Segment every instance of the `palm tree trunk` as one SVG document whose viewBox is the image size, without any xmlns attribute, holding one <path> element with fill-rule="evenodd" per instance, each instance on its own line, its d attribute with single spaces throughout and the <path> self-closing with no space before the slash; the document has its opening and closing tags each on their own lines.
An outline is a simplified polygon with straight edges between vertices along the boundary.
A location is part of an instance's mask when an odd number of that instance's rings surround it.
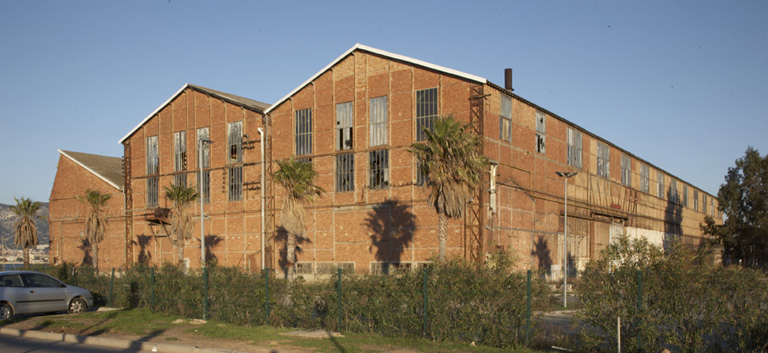
<svg viewBox="0 0 768 353">
<path fill-rule="evenodd" d="M 288 273 L 287 277 L 289 281 L 292 281 L 294 277 L 295 271 L 296 256 L 295 252 L 296 244 L 296 235 L 292 233 L 288 233 L 287 242 L 286 246 L 287 254 L 288 270 L 287 268 Z"/>
<path fill-rule="evenodd" d="M 183 240 L 178 240 L 177 253 L 179 266 L 183 268 L 184 266 L 184 244 Z"/>
<path fill-rule="evenodd" d="M 30 261 L 30 256 L 29 251 L 30 251 L 29 247 L 26 247 L 25 245 L 23 252 L 23 262 L 25 267 L 29 267 Z"/>
<path fill-rule="evenodd" d="M 446 253 L 447 225 L 447 216 L 443 212 L 439 212 L 438 227 L 438 236 L 439 244 L 438 260 L 441 262 L 445 261 Z"/>
<path fill-rule="evenodd" d="M 92 243 L 93 251 L 93 264 L 96 271 L 98 274 L 98 247 L 96 243 Z"/>
</svg>

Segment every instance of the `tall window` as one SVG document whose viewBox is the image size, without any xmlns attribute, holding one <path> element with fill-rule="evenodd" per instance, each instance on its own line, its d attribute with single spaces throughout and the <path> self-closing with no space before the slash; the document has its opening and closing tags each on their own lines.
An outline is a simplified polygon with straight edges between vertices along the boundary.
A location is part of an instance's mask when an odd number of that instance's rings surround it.
<svg viewBox="0 0 768 353">
<path fill-rule="evenodd" d="M 679 197 L 677 189 L 677 181 L 674 179 L 670 179 L 670 201 L 675 204 L 679 204 Z"/>
<path fill-rule="evenodd" d="M 536 114 L 536 151 L 540 153 L 545 153 L 545 140 L 546 128 L 545 121 L 546 116 L 544 113 L 537 111 Z"/>
<path fill-rule="evenodd" d="M 597 142 L 597 175 L 605 178 L 609 178 L 610 153 L 609 146 L 601 142 Z"/>
<path fill-rule="evenodd" d="M 295 132 L 296 156 L 310 155 L 312 152 L 312 112 L 311 108 L 295 111 Z"/>
<path fill-rule="evenodd" d="M 641 183 L 640 187 L 642 192 L 649 193 L 649 167 L 646 165 L 641 165 Z"/>
<path fill-rule="evenodd" d="M 416 133 L 417 141 L 422 141 L 426 139 L 426 136 L 423 131 L 423 127 L 432 132 L 434 119 L 436 118 L 438 113 L 437 88 L 432 88 L 416 91 Z"/>
<path fill-rule="evenodd" d="M 229 201 L 238 201 L 242 200 L 243 168 L 242 164 L 243 160 L 242 143 L 243 132 L 242 127 L 242 122 L 233 122 L 228 124 L 228 197 Z"/>
<path fill-rule="evenodd" d="M 686 207 L 688 207 L 688 199 L 689 197 L 688 186 L 689 185 L 685 184 L 683 186 L 683 194 L 682 205 Z"/>
<path fill-rule="evenodd" d="M 187 183 L 187 177 L 186 173 L 187 167 L 186 138 L 186 131 L 180 131 L 175 133 L 174 134 L 174 170 L 176 173 L 174 176 L 174 185 L 186 187 Z"/>
<path fill-rule="evenodd" d="M 336 192 L 350 191 L 354 191 L 354 153 L 348 153 L 344 154 L 340 154 L 336 155 Z"/>
<path fill-rule="evenodd" d="M 159 172 L 158 140 L 157 136 L 146 137 L 146 140 L 147 181 L 146 204 L 146 208 L 153 208 L 158 207 Z"/>
<path fill-rule="evenodd" d="M 210 146 L 207 144 L 202 144 L 202 151 L 198 151 L 198 153 L 202 153 L 202 164 L 197 167 L 203 169 L 202 184 L 198 172 L 198 192 L 202 192 L 204 203 L 210 203 Z M 200 147 L 199 140 L 209 140 L 209 128 L 206 127 L 197 129 L 197 139 L 198 143 L 196 146 Z M 197 158 L 198 164 L 200 156 L 198 154 Z"/>
<path fill-rule="evenodd" d="M 699 210 L 699 202 L 698 204 L 699 199 L 698 194 L 698 190 L 695 190 L 694 188 L 693 197 L 693 208 L 696 212 L 697 211 Z"/>
<path fill-rule="evenodd" d="M 707 213 L 707 196 L 706 194 L 702 194 L 702 196 L 703 204 L 702 202 L 703 207 L 702 209 L 704 214 L 706 215 Z"/>
<path fill-rule="evenodd" d="M 710 198 L 710 216 L 714 218 L 715 212 L 714 198 Z"/>
<path fill-rule="evenodd" d="M 388 150 L 369 151 L 369 187 L 372 189 L 389 187 L 389 173 Z"/>
<path fill-rule="evenodd" d="M 664 175 L 660 172 L 657 173 L 658 191 L 658 197 L 664 199 L 665 197 L 664 193 L 665 193 Z"/>
<path fill-rule="evenodd" d="M 582 166 L 582 133 L 571 128 L 568 128 L 567 132 L 568 144 L 567 156 L 569 165 L 574 167 L 581 168 Z"/>
<path fill-rule="evenodd" d="M 353 149 L 353 136 L 354 126 L 353 103 L 354 102 L 338 103 L 336 106 L 337 143 L 337 150 L 349 150 Z"/>
<path fill-rule="evenodd" d="M 499 138 L 504 141 L 511 142 L 511 123 L 512 105 L 512 101 L 511 97 L 506 95 L 502 94 L 501 98 L 501 110 L 499 115 L 500 133 Z"/>
<path fill-rule="evenodd" d="M 379 97 L 370 99 L 370 147 L 378 146 L 387 144 L 387 96 Z"/>
<path fill-rule="evenodd" d="M 621 180 L 622 184 L 626 186 L 631 187 L 631 158 L 625 155 L 621 155 L 621 172 L 622 170 Z"/>
</svg>

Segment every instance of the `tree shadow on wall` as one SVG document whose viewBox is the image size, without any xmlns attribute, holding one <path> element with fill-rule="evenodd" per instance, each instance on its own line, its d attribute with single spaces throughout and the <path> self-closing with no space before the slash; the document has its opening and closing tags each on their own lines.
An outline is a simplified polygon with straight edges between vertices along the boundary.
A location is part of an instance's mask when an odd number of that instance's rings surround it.
<svg viewBox="0 0 768 353">
<path fill-rule="evenodd" d="M 147 265 L 151 262 L 152 256 L 151 252 L 149 251 L 149 247 L 152 237 L 148 235 L 137 235 L 137 241 L 134 242 L 134 245 L 138 245 L 140 250 L 139 252 L 138 259 L 139 264 L 143 265 Z"/>
<path fill-rule="evenodd" d="M 205 238 L 205 261 L 207 266 L 214 265 L 218 264 L 218 259 L 213 252 L 213 251 L 217 246 L 219 244 L 223 241 L 223 238 L 217 235 L 206 235 Z"/>
<path fill-rule="evenodd" d="M 671 244 L 681 240 L 682 234 L 682 206 L 679 197 L 676 193 L 672 193 L 670 188 L 667 193 L 667 205 L 665 211 L 665 227 L 663 243 L 664 249 L 668 250 Z"/>
<path fill-rule="evenodd" d="M 283 226 L 279 226 L 277 230 L 277 234 L 274 241 L 282 242 L 283 246 L 280 252 L 280 256 L 278 262 L 279 267 L 284 271 L 285 278 L 288 278 L 289 264 L 287 256 L 287 244 L 288 234 L 287 230 Z M 310 244 L 312 243 L 310 239 L 306 237 L 296 236 L 296 245 L 295 254 L 298 263 L 299 255 L 303 252 L 302 245 L 305 244 Z"/>
<path fill-rule="evenodd" d="M 542 237 L 538 237 L 534 243 L 533 249 L 530 255 L 535 256 L 537 262 L 540 273 L 550 273 L 552 264 L 551 251 L 549 247 L 548 240 Z"/>
<path fill-rule="evenodd" d="M 416 221 L 416 217 L 410 210 L 409 206 L 396 200 L 388 200 L 377 205 L 367 214 L 366 225 L 371 232 L 370 236 L 371 244 L 369 248 L 369 252 L 376 248 L 375 257 L 377 261 L 387 262 L 400 262 L 403 254 L 408 245 L 412 243 Z M 388 273 L 388 268 L 386 265 L 383 269 L 384 273 Z"/>
<path fill-rule="evenodd" d="M 81 243 L 77 248 L 83 251 L 83 255 L 82 264 L 83 265 L 93 266 L 93 259 L 91 253 L 91 245 L 88 240 L 84 239 L 81 239 Z"/>
</svg>

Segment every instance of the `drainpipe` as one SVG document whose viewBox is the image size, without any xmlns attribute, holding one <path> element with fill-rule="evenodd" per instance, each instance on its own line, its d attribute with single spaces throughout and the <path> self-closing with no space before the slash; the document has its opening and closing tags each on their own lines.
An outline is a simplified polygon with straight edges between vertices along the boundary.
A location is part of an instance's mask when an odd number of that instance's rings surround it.
<svg viewBox="0 0 768 353">
<path fill-rule="evenodd" d="M 260 136 L 261 164 L 261 179 L 260 183 L 261 205 L 261 268 L 264 269 L 265 267 L 265 248 L 266 240 L 265 242 L 266 232 L 266 209 L 265 211 L 266 203 L 266 194 L 265 196 L 266 178 L 265 174 L 266 172 L 265 155 L 264 146 L 265 134 L 263 128 L 260 127 L 257 129 Z"/>
</svg>

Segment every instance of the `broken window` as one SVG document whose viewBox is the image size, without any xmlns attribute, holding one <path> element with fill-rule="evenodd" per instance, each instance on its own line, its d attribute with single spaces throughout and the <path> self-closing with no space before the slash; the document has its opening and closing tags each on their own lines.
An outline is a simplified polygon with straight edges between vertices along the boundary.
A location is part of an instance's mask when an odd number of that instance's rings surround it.
<svg viewBox="0 0 768 353">
<path fill-rule="evenodd" d="M 351 150 L 353 146 L 354 117 L 353 112 L 353 102 L 348 102 L 344 103 L 340 103 L 336 105 L 336 113 L 337 135 L 338 141 L 337 150 Z"/>
<path fill-rule="evenodd" d="M 665 175 L 658 171 L 657 176 L 658 188 L 658 192 L 657 196 L 662 199 L 665 199 L 665 194 L 664 176 Z"/>
<path fill-rule="evenodd" d="M 388 150 L 369 151 L 369 187 L 372 189 L 389 187 L 389 173 Z"/>
<path fill-rule="evenodd" d="M 187 167 L 186 138 L 186 134 L 184 130 L 174 133 L 174 170 L 176 173 L 174 176 L 174 185 L 186 187 L 187 183 L 187 177 L 186 173 Z"/>
<path fill-rule="evenodd" d="M 622 184 L 626 186 L 631 187 L 631 158 L 626 155 L 621 155 L 621 169 L 622 173 L 621 176 L 621 180 Z"/>
<path fill-rule="evenodd" d="M 543 112 L 537 111 L 536 114 L 536 151 L 540 153 L 545 153 L 545 139 L 546 129 L 545 120 L 546 116 Z"/>
<path fill-rule="evenodd" d="M 610 157 L 610 153 L 609 146 L 601 142 L 597 142 L 597 175 L 606 178 L 610 178 L 609 171 Z"/>
<path fill-rule="evenodd" d="M 571 128 L 568 128 L 568 141 L 567 154 L 568 164 L 573 167 L 582 168 L 582 133 Z"/>
<path fill-rule="evenodd" d="M 649 167 L 646 165 L 641 165 L 641 191 L 647 193 L 649 193 Z"/>
<path fill-rule="evenodd" d="M 512 97 L 505 94 L 501 94 L 501 110 L 499 113 L 499 139 L 503 141 L 512 142 Z"/>
<path fill-rule="evenodd" d="M 295 132 L 296 156 L 310 155 L 312 152 L 312 111 L 311 107 L 306 109 L 295 111 Z"/>
<path fill-rule="evenodd" d="M 202 184 L 201 185 L 199 173 L 198 174 L 198 192 L 202 195 L 204 203 L 210 203 L 210 170 L 208 170 L 210 167 L 210 146 L 206 143 L 202 143 L 202 150 L 197 152 L 202 154 L 202 164 L 197 167 L 203 169 Z M 199 148 L 201 140 L 209 140 L 209 129 L 207 128 L 200 128 L 197 130 L 198 148 Z M 198 155 L 198 164 L 199 162 L 200 155 Z"/>
<path fill-rule="evenodd" d="M 230 166 L 228 169 L 228 197 L 229 201 L 238 201 L 242 200 L 242 191 L 243 175 L 242 164 L 243 160 L 242 143 L 243 135 L 242 122 L 233 122 L 228 124 L 228 163 Z"/>
<path fill-rule="evenodd" d="M 423 130 L 426 129 L 432 132 L 434 120 L 437 116 L 438 112 L 437 88 L 430 88 L 416 91 L 416 141 L 422 141 L 426 139 L 426 135 Z"/>
<path fill-rule="evenodd" d="M 346 154 L 342 154 L 336 155 L 336 191 L 340 192 L 347 191 L 354 191 L 354 153 L 348 153 Z"/>
<path fill-rule="evenodd" d="M 387 144 L 387 96 L 372 98 L 370 100 L 370 147 L 378 146 Z"/>
<path fill-rule="evenodd" d="M 156 136 L 146 137 L 146 150 L 147 172 L 148 177 L 147 180 L 146 205 L 147 208 L 154 208 L 158 206 L 159 173 L 158 137 Z"/>
</svg>

